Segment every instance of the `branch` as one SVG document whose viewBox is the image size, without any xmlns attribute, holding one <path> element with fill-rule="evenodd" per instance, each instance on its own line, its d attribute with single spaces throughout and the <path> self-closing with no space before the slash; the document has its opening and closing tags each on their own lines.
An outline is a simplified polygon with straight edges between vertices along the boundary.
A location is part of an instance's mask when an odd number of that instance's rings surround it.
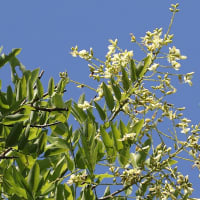
<svg viewBox="0 0 200 200">
<path fill-rule="evenodd" d="M 7 149 L 2 153 L 1 152 L 0 159 L 9 159 L 20 158 L 17 156 L 6 156 L 7 153 L 13 150 L 11 147 Z"/>
<path fill-rule="evenodd" d="M 44 71 L 45 70 L 42 70 L 39 75 L 38 78 L 39 79 L 41 79 L 42 75 L 43 77 Z M 33 88 L 34 89 L 36 89 L 36 83 Z"/>
<path fill-rule="evenodd" d="M 55 125 L 62 123 L 60 122 L 55 122 L 53 123 L 40 125 L 32 125 L 31 123 L 30 127 L 40 128 L 44 128 Z"/>
<path fill-rule="evenodd" d="M 39 111 L 39 110 L 48 112 L 59 111 L 69 111 L 69 109 L 67 108 L 51 108 L 39 107 L 31 105 L 32 107 L 38 111 Z"/>
<path fill-rule="evenodd" d="M 55 122 L 53 123 L 40 125 L 36 125 L 30 124 L 30 127 L 35 128 L 44 128 L 55 125 L 62 123 L 63 122 Z M 5 125 L 7 124 L 2 124 L 3 126 L 12 127 L 13 127 L 13 124 Z M 27 127 L 27 125 L 24 125 L 23 128 Z"/>
<path fill-rule="evenodd" d="M 131 185 L 128 185 L 112 193 L 111 194 L 104 197 L 99 198 L 98 200 L 103 200 L 107 199 L 112 198 L 117 194 L 129 188 Z"/>
</svg>

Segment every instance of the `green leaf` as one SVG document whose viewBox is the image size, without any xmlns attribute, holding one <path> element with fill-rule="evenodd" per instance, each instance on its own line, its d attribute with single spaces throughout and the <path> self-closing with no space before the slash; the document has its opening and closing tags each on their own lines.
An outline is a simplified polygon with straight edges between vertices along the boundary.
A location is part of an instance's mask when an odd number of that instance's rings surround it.
<svg viewBox="0 0 200 200">
<path fill-rule="evenodd" d="M 42 154 L 44 151 L 46 146 L 47 140 L 47 130 L 43 130 L 40 134 L 38 144 L 38 151 L 37 149 L 38 154 Z"/>
<path fill-rule="evenodd" d="M 85 93 L 84 93 L 79 97 L 78 104 L 83 104 L 85 100 Z"/>
<path fill-rule="evenodd" d="M 126 166 L 126 164 L 128 164 L 130 156 L 130 148 L 129 147 L 125 147 L 127 148 L 122 148 L 124 149 L 120 150 L 119 155 L 119 159 L 120 163 L 124 166 Z"/>
<path fill-rule="evenodd" d="M 0 56 L 0 69 L 2 67 L 14 57 L 18 55 L 21 51 L 21 49 L 13 49 L 12 52 L 7 55 L 3 54 Z"/>
<path fill-rule="evenodd" d="M 168 162 L 170 166 L 171 166 L 175 164 L 179 162 L 177 161 L 172 159 L 171 158 Z"/>
<path fill-rule="evenodd" d="M 125 91 L 128 91 L 130 84 L 130 83 L 127 72 L 126 71 L 123 66 L 122 68 L 121 66 L 122 76 L 122 81 L 123 89 L 124 87 Z"/>
<path fill-rule="evenodd" d="M 21 114 L 14 114 L 12 115 L 8 115 L 3 119 L 2 123 L 6 125 L 9 125 L 14 124 L 18 122 L 22 122 L 28 119 L 29 117 L 29 115 Z"/>
<path fill-rule="evenodd" d="M 133 83 L 137 80 L 136 67 L 135 63 L 133 59 L 131 59 L 130 66 L 130 75 L 132 83 Z"/>
<path fill-rule="evenodd" d="M 56 164 L 55 169 L 53 172 L 53 174 L 51 176 L 50 181 L 53 181 L 63 176 L 64 172 L 65 174 L 67 170 L 67 165 L 65 157 L 61 157 L 63 158 Z"/>
<path fill-rule="evenodd" d="M 103 141 L 104 144 L 106 148 L 112 148 L 114 144 L 113 140 L 105 130 L 102 124 L 100 127 L 100 131 Z"/>
<path fill-rule="evenodd" d="M 64 108 L 65 106 L 64 102 L 63 101 L 62 95 L 57 93 L 55 93 L 52 98 L 52 103 L 56 106 L 54 107 L 60 108 Z"/>
<path fill-rule="evenodd" d="M 137 159 L 136 162 L 137 166 L 145 165 L 144 164 L 144 163 L 148 154 L 149 151 L 151 147 L 151 144 L 152 142 L 150 138 L 148 139 L 142 144 L 142 148 L 138 153 Z"/>
<path fill-rule="evenodd" d="M 34 69 L 31 73 L 30 82 L 31 80 L 32 85 L 36 82 L 37 78 L 38 78 L 40 69 L 38 68 Z"/>
<path fill-rule="evenodd" d="M 22 133 L 23 127 L 23 123 L 15 123 L 13 127 L 12 128 L 10 133 L 6 139 L 6 147 L 10 147 L 14 146 L 18 143 L 18 139 L 21 133 Z"/>
<path fill-rule="evenodd" d="M 54 86 L 54 81 L 53 77 L 51 77 L 48 84 L 48 95 L 51 96 L 52 96 L 52 93 L 53 95 L 55 84 Z"/>
<path fill-rule="evenodd" d="M 66 157 L 67 161 L 67 166 L 70 171 L 73 171 L 75 167 L 74 160 L 70 158 L 70 157 L 67 153 Z"/>
<path fill-rule="evenodd" d="M 107 186 L 104 193 L 104 197 L 110 195 L 111 194 L 110 190 L 110 186 Z M 110 200 L 111 200 L 111 198 L 107 199 Z"/>
<path fill-rule="evenodd" d="M 117 100 L 120 101 L 121 99 L 121 92 L 119 86 L 115 83 L 113 79 L 111 79 L 111 83 L 113 91 Z"/>
<path fill-rule="evenodd" d="M 108 178 L 114 178 L 114 175 L 106 173 L 102 174 L 95 175 L 95 178 L 98 179 L 98 183 L 102 182 L 103 179 Z"/>
<path fill-rule="evenodd" d="M 101 108 L 101 105 L 100 107 L 98 103 L 94 101 L 95 106 L 99 114 L 100 118 L 104 121 L 106 119 L 106 115 L 105 111 Z"/>
<path fill-rule="evenodd" d="M 33 88 L 33 84 L 31 80 L 29 79 L 27 83 L 27 96 L 29 101 L 31 101 L 33 98 L 34 91 Z"/>
<path fill-rule="evenodd" d="M 7 88 L 7 101 L 9 105 L 12 105 L 12 103 L 14 100 L 13 96 L 13 92 L 11 87 L 10 84 Z"/>
<path fill-rule="evenodd" d="M 38 163 L 36 161 L 29 173 L 28 178 L 28 183 L 30 187 L 32 190 L 33 194 L 36 192 L 39 184 L 40 178 L 39 179 L 40 173 L 40 168 Z"/>
<path fill-rule="evenodd" d="M 82 169 L 86 169 L 85 160 L 83 154 L 81 150 L 81 148 L 79 148 L 76 154 L 75 159 L 76 167 Z"/>
<path fill-rule="evenodd" d="M 36 86 L 37 90 L 37 94 L 39 98 L 42 98 L 44 93 L 44 90 L 41 82 L 40 79 L 37 79 Z"/>
<path fill-rule="evenodd" d="M 123 149 L 123 144 L 121 140 L 120 142 L 121 137 L 121 133 L 120 132 L 116 126 L 115 124 L 111 124 L 112 133 L 113 133 L 114 140 L 116 147 L 117 151 L 121 151 L 119 150 Z"/>
<path fill-rule="evenodd" d="M 114 107 L 114 101 L 113 96 L 110 90 L 104 82 L 103 83 L 103 91 L 105 98 L 106 103 L 110 111 L 111 110 L 112 111 Z"/>
<path fill-rule="evenodd" d="M 60 184 L 56 187 L 55 195 L 55 197 L 56 195 L 55 200 L 59 200 L 63 199 L 64 200 L 65 199 L 64 190 L 64 185 Z"/>
<path fill-rule="evenodd" d="M 8 104 L 7 103 L 6 99 L 3 94 L 4 93 L 0 92 L 0 108 L 4 110 L 4 109 L 7 110 L 10 108 Z"/>
<path fill-rule="evenodd" d="M 59 137 L 47 136 L 47 139 L 49 143 L 54 145 L 55 147 L 64 148 L 68 149 L 68 145 L 65 139 L 63 139 Z"/>
<path fill-rule="evenodd" d="M 142 128 L 144 123 L 144 119 L 142 119 L 134 125 L 132 130 L 135 134 L 136 132 L 136 138 L 137 138 Z"/>
<path fill-rule="evenodd" d="M 46 150 L 44 155 L 45 157 L 50 156 L 58 155 L 69 151 L 68 149 L 64 148 L 57 148 L 53 147 L 52 149 L 52 147 Z"/>
<path fill-rule="evenodd" d="M 73 115 L 76 119 L 77 120 L 81 123 L 82 123 L 86 120 L 87 116 L 85 112 L 80 108 L 78 106 L 75 102 L 74 105 L 72 108 L 72 113 Z"/>
<path fill-rule="evenodd" d="M 152 61 L 152 57 L 150 55 L 148 56 L 144 59 L 144 65 L 139 63 L 141 65 L 138 66 L 137 73 L 138 78 L 142 78 L 145 74 L 149 67 Z"/>
<path fill-rule="evenodd" d="M 22 135 L 19 140 L 18 148 L 21 150 L 23 150 L 28 141 L 29 134 L 30 130 L 30 125 L 29 123 L 26 127 L 25 131 L 22 133 Z"/>
</svg>

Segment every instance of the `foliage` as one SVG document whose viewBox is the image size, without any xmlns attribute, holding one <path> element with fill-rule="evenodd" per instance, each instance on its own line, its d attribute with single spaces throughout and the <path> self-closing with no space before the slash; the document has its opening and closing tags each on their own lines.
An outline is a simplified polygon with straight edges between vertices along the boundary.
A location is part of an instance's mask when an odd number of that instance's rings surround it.
<svg viewBox="0 0 200 200">
<path fill-rule="evenodd" d="M 178 169 L 179 159 L 186 159 L 188 155 L 192 158 L 186 160 L 195 161 L 194 166 L 199 167 L 198 149 L 199 125 L 190 125 L 190 120 L 184 117 L 182 112 L 183 108 L 179 108 L 167 101 L 168 97 L 177 91 L 170 81 L 175 78 L 191 85 L 192 72 L 183 75 L 175 73 L 181 66 L 179 61 L 185 58 L 175 46 L 169 47 L 169 52 L 165 52 L 163 47 L 172 43 L 173 35 L 169 34 L 178 5 L 171 6 L 172 18 L 167 33 L 162 37 L 162 28 L 156 29 L 152 32 L 148 31 L 140 44 L 132 33 L 130 41 L 139 46 L 144 53 L 144 58 L 140 61 L 134 58 L 133 51 L 123 50 L 119 47 L 116 40 L 111 40 L 104 62 L 96 58 L 92 49 L 79 51 L 77 46 L 72 48 L 71 56 L 83 58 L 88 62 L 91 73 L 90 77 L 98 82 L 98 87 L 96 88 L 71 80 L 66 72 L 60 73 L 60 80 L 56 85 L 53 78 L 49 80 L 47 92 L 45 92 L 41 79 L 43 74 L 38 68 L 32 71 L 26 69 L 16 57 L 20 53 L 20 49 L 14 49 L 9 55 L 1 54 L 0 61 L 0 68 L 10 63 L 12 81 L 13 85 L 9 85 L 6 91 L 0 90 L 0 147 L 1 151 L 0 160 L 0 181 L 1 198 L 11 199 L 79 199 L 83 200 L 94 199 L 127 199 L 131 197 L 138 199 L 189 199 L 193 190 L 192 185 L 189 181 L 188 176 L 184 176 Z M 65 101 L 63 97 L 66 85 L 70 83 L 76 83 L 80 88 L 87 87 L 94 92 L 94 98 L 87 102 L 85 94 L 81 95 L 78 102 L 71 99 Z M 68 123 L 69 117 L 78 122 L 74 127 Z M 22 74 L 20 78 L 15 67 L 19 67 Z M 100 193 L 103 187 L 106 192 Z"/>
</svg>

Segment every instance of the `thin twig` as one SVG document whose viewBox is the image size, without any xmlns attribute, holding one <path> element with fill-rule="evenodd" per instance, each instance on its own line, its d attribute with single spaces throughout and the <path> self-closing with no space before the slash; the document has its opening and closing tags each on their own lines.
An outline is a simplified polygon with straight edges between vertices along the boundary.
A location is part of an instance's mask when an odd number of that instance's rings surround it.
<svg viewBox="0 0 200 200">
<path fill-rule="evenodd" d="M 63 122 L 56 122 L 48 124 L 38 125 L 30 124 L 30 127 L 35 128 L 44 128 L 55 125 L 62 123 Z M 8 124 L 10 125 L 2 124 L 3 126 L 12 127 L 15 125 L 13 124 Z M 23 128 L 27 127 L 27 125 L 24 125 Z"/>
<path fill-rule="evenodd" d="M 108 199 L 113 197 L 117 194 L 129 188 L 131 185 L 128 185 L 112 193 L 111 194 L 104 197 L 99 198 L 98 200 L 103 200 Z"/>
<path fill-rule="evenodd" d="M 39 75 L 38 78 L 39 79 L 41 79 L 44 73 L 44 70 L 42 70 Z M 36 89 L 36 84 L 35 82 L 33 89 Z"/>
<path fill-rule="evenodd" d="M 60 122 L 55 122 L 53 123 L 40 125 L 32 125 L 31 123 L 30 127 L 40 128 L 44 128 L 55 125 L 62 123 Z"/>
<path fill-rule="evenodd" d="M 44 111 L 48 112 L 59 111 L 69 111 L 69 109 L 67 108 L 47 108 L 43 107 L 31 106 L 35 109 L 37 110 L 35 111 Z"/>
</svg>

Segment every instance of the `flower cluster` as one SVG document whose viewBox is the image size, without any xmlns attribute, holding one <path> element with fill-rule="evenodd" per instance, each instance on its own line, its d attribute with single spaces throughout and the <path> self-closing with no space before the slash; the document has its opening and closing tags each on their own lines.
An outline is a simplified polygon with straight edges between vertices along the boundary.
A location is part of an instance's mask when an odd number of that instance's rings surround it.
<svg viewBox="0 0 200 200">
<path fill-rule="evenodd" d="M 74 174 L 71 175 L 69 181 L 68 179 L 67 184 L 69 184 L 70 185 L 75 183 L 76 184 L 80 184 L 86 181 L 87 177 L 87 175 L 84 171 L 84 173 L 76 175 Z"/>
<path fill-rule="evenodd" d="M 189 127 L 189 123 L 192 121 L 186 118 L 181 119 L 181 122 L 176 125 L 176 127 L 178 127 L 182 129 L 181 132 L 182 133 L 186 134 L 187 133 L 190 131 L 190 128 L 187 127 Z"/>
<path fill-rule="evenodd" d="M 93 107 L 88 101 L 84 101 L 82 104 L 78 104 L 78 107 L 84 109 L 82 110 L 87 110 L 89 108 Z"/>
<path fill-rule="evenodd" d="M 168 35 L 163 37 L 165 38 L 161 38 L 162 34 L 162 28 L 158 29 L 157 27 L 153 32 L 147 31 L 145 36 L 141 38 L 142 40 L 143 45 L 146 47 L 147 47 L 148 51 L 153 52 L 154 52 L 159 49 L 164 45 L 168 45 L 167 44 L 172 42 L 173 35 Z"/>
<path fill-rule="evenodd" d="M 80 56 L 79 57 L 84 59 L 87 60 L 91 60 L 93 57 L 93 52 L 92 48 L 90 48 L 90 52 L 89 52 L 85 50 L 78 51 L 78 46 L 74 46 L 76 47 L 72 47 L 71 50 L 71 55 L 74 57 Z"/>
<path fill-rule="evenodd" d="M 122 180 L 122 182 L 124 185 L 128 185 L 136 183 L 140 180 L 141 172 L 143 172 L 139 169 L 135 168 L 134 169 L 126 170 L 124 170 L 122 174 L 120 176 Z"/>
<path fill-rule="evenodd" d="M 171 49 L 169 46 L 169 51 L 168 58 L 169 64 L 170 62 L 172 66 L 175 70 L 179 70 L 179 69 L 181 66 L 182 65 L 178 62 L 176 61 L 181 60 L 188 58 L 185 56 L 181 55 L 179 48 L 178 50 L 174 45 Z"/>
</svg>

